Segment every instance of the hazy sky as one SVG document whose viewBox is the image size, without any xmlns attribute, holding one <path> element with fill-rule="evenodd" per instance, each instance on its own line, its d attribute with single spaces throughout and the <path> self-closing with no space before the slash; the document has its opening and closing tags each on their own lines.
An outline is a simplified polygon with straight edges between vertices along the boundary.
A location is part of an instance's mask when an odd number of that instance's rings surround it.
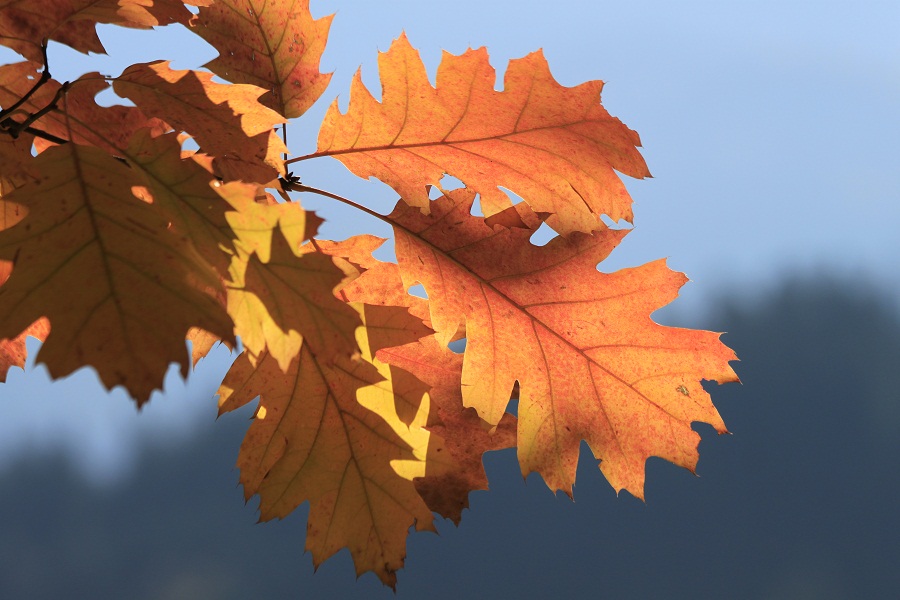
<svg viewBox="0 0 900 600">
<path fill-rule="evenodd" d="M 667 2 L 558 0 L 554 2 L 461 0 L 451 2 L 394 1 L 371 3 L 312 0 L 315 15 L 337 12 L 322 68 L 336 72 L 324 98 L 291 129 L 291 150 L 298 155 L 312 151 L 319 122 L 329 102 L 338 95 L 345 107 L 352 73 L 361 65 L 365 82 L 378 93 L 376 57 L 403 29 L 421 52 L 432 78 L 443 49 L 457 54 L 469 47 L 487 46 L 494 66 L 502 72 L 508 60 L 542 47 L 556 78 L 566 86 L 597 78 L 607 81 L 602 100 L 609 111 L 640 133 L 653 180 L 626 181 L 635 201 L 635 229 L 601 269 L 612 270 L 668 256 L 671 267 L 686 272 L 692 280 L 677 303 L 701 321 L 704 301 L 720 294 L 755 296 L 786 276 L 801 273 L 839 273 L 877 282 L 897 299 L 900 213 L 900 118 L 896 117 L 900 100 L 900 2 L 699 1 Z M 0 389 L 0 454 L 58 439 L 106 470 L 122 464 L 120 451 L 139 429 L 179 431 L 199 414 L 211 419 L 215 409 L 209 398 L 223 359 L 216 368 L 200 373 L 198 388 L 154 400 L 139 418 L 121 394 L 103 399 L 87 373 L 53 388 L 40 383 L 43 373 L 13 374 L 13 383 Z M 178 26 L 154 32 L 101 28 L 100 35 L 112 57 L 86 57 L 56 45 L 50 52 L 52 73 L 62 80 L 94 69 L 114 76 L 131 63 L 162 58 L 173 59 L 177 68 L 199 67 L 216 53 Z M 323 159 L 303 164 L 302 180 L 387 210 L 396 197 L 387 186 L 354 178 L 336 161 Z M 305 197 L 304 204 L 331 218 L 322 233 L 337 238 L 369 229 L 388 235 L 383 226 Z M 12 52 L 0 50 L 0 62 L 16 61 Z"/>
</svg>

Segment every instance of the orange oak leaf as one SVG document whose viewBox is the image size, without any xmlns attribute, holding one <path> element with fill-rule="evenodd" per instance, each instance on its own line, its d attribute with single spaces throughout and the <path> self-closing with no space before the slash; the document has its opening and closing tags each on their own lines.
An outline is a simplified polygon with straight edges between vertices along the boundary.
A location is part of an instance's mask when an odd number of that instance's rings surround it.
<svg viewBox="0 0 900 600">
<path fill-rule="evenodd" d="M 122 384 L 140 405 L 148 399 L 152 391 L 161 387 L 169 363 L 180 363 L 184 376 L 189 366 L 184 340 L 189 329 L 195 325 L 233 342 L 231 319 L 209 291 L 221 286 L 208 266 L 185 240 L 171 232 L 152 206 L 133 197 L 132 190 L 143 183 L 136 172 L 101 150 L 69 143 L 43 151 L 34 161 L 43 178 L 37 183 L 24 185 L 3 198 L 3 203 L 19 205 L 28 212 L 19 223 L 0 232 L 0 259 L 14 262 L 11 278 L 0 288 L 0 338 L 14 338 L 40 317 L 47 317 L 53 327 L 38 355 L 53 377 L 62 377 L 85 365 L 94 366 L 107 389 Z"/>
<path fill-rule="evenodd" d="M 99 73 L 87 73 L 73 82 L 57 104 L 57 108 L 38 119 L 32 126 L 37 129 L 63 139 L 84 145 L 92 145 L 117 155 L 122 155 L 135 131 L 147 127 L 156 135 L 169 129 L 161 120 L 145 116 L 138 108 L 122 106 L 101 106 L 96 103 L 95 95 L 111 87 Z M 26 95 L 40 75 L 40 66 L 29 61 L 0 66 L 0 106 L 10 106 Z M 38 89 L 22 106 L 20 110 L 33 115 L 51 103 L 61 87 L 60 83 L 52 79 Z"/>
<path fill-rule="evenodd" d="M 261 521 L 284 516 L 305 501 L 310 501 L 306 546 L 316 566 L 343 548 L 348 547 L 358 575 L 371 570 L 386 584 L 393 587 L 406 555 L 406 537 L 411 526 L 419 530 L 434 530 L 432 513 L 416 491 L 412 478 L 426 473 L 429 455 L 442 451 L 423 427 L 425 414 L 409 426 L 398 419 L 394 408 L 397 394 L 413 394 L 404 402 L 428 408 L 422 401 L 425 386 L 399 391 L 372 353 L 367 331 L 381 327 L 395 331 L 415 331 L 399 322 L 414 318 L 402 307 L 357 306 L 366 326 L 358 329 L 361 357 L 340 356 L 327 363 L 320 360 L 304 345 L 285 373 L 271 356 L 264 352 L 253 365 L 245 353 L 238 358 L 220 388 L 220 413 L 233 410 L 259 397 L 255 418 L 241 446 L 238 462 L 246 498 L 259 493 Z"/>
<path fill-rule="evenodd" d="M 8 375 L 9 369 L 13 367 L 24 368 L 27 357 L 26 341 L 28 337 L 33 337 L 41 341 L 45 340 L 50 331 L 50 325 L 48 320 L 42 318 L 27 327 L 23 332 L 13 339 L 6 339 L 0 340 L 0 382 L 5 382 Z"/>
<path fill-rule="evenodd" d="M 548 224 L 561 233 L 589 232 L 601 226 L 599 215 L 605 214 L 614 220 L 632 220 L 631 199 L 615 170 L 638 178 L 650 175 L 636 147 L 640 144 L 637 134 L 609 115 L 600 103 L 601 81 L 592 81 L 569 89 L 555 82 L 540 51 L 509 63 L 502 92 L 495 91 L 495 73 L 483 48 L 457 56 L 445 53 L 437 73 L 436 88 L 429 83 L 423 63 L 404 35 L 378 57 L 382 86 L 382 101 L 378 103 L 363 85 L 359 71 L 353 81 L 348 112 L 342 115 L 335 100 L 329 109 L 319 133 L 316 156 L 334 156 L 359 177 L 374 176 L 393 187 L 410 205 L 429 210 L 428 185 L 438 185 L 444 174 L 452 175 L 480 194 L 482 210 L 490 217 L 512 204 L 500 186 L 518 194 L 536 213 L 549 215 Z"/>
<path fill-rule="evenodd" d="M 265 91 L 253 85 L 239 84 L 220 84 L 212 81 L 213 74 L 197 71 L 170 69 L 166 60 L 151 63 L 131 65 L 114 81 L 113 86 L 117 94 L 132 101 L 146 114 L 160 117 L 177 129 L 191 134 L 203 152 L 229 163 L 229 173 L 246 182 L 267 183 L 285 171 L 281 154 L 288 151 L 273 129 L 275 125 L 284 123 L 285 119 L 257 101 Z"/>
<path fill-rule="evenodd" d="M 202 8 L 191 23 L 192 29 L 220 52 L 220 56 L 204 66 L 224 79 L 236 83 L 252 84 L 269 91 L 259 99 L 261 103 L 287 118 L 299 117 L 307 111 L 324 92 L 331 78 L 331 74 L 322 74 L 318 67 L 325 47 L 333 15 L 316 20 L 310 15 L 309 0 L 292 0 L 275 3 L 265 0 L 219 0 L 208 8 Z"/>
<path fill-rule="evenodd" d="M 433 202 L 430 216 L 400 202 L 389 218 L 395 222 L 396 252 L 406 286 L 421 282 L 430 298 L 431 322 L 441 343 L 446 344 L 464 322 L 467 342 L 462 375 L 463 404 L 475 407 L 481 417 L 493 425 L 501 421 L 516 381 L 520 387 L 518 410 L 518 455 L 523 475 L 537 470 L 551 489 L 572 492 L 581 440 L 586 440 L 611 486 L 642 498 L 645 460 L 656 455 L 691 470 L 696 466 L 699 435 L 690 428 L 693 421 L 707 422 L 721 433 L 726 429 L 700 382 L 705 379 L 722 383 L 738 380 L 728 363 L 736 358 L 715 333 L 659 326 L 650 319 L 650 313 L 673 300 L 686 278 L 658 261 L 607 275 L 596 268 L 627 232 L 607 229 L 556 237 L 543 248 L 529 243 L 533 229 L 492 227 L 470 213 L 474 192 L 460 188 Z M 508 210 L 527 210 L 518 205 Z"/>
<path fill-rule="evenodd" d="M 186 24 L 192 15 L 181 0 L 0 0 L 0 43 L 9 47 L 31 60 L 40 61 L 42 57 L 40 47 L 41 40 L 48 39 L 65 44 L 81 52 L 106 53 L 94 29 L 97 24 L 113 24 L 130 27 L 146 28 L 178 22 Z"/>
</svg>

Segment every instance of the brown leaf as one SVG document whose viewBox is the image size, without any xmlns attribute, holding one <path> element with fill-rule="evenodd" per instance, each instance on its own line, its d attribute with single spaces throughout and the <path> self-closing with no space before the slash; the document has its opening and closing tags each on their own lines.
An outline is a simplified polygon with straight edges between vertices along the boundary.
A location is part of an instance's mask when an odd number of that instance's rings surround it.
<svg viewBox="0 0 900 600">
<path fill-rule="evenodd" d="M 303 346 L 285 373 L 268 353 L 262 353 L 254 366 L 245 353 L 239 357 L 220 388 L 220 413 L 233 410 L 260 396 L 256 417 L 242 444 L 238 462 L 246 498 L 259 493 L 261 521 L 285 516 L 306 500 L 310 502 L 306 545 L 316 566 L 343 548 L 348 547 L 358 574 L 372 570 L 386 585 L 396 585 L 395 571 L 404 565 L 407 530 L 414 525 L 417 530 L 433 530 L 433 516 L 416 491 L 412 479 L 425 471 L 426 457 L 441 453 L 419 422 L 408 426 L 397 418 L 394 408 L 396 394 L 401 394 L 370 353 L 367 337 L 368 327 L 395 327 L 397 319 L 411 318 L 402 307 L 360 307 L 366 326 L 358 329 L 362 356 L 354 359 L 341 355 L 325 363 Z M 420 404 L 425 387 L 420 384 L 417 389 L 407 389 L 407 404 Z"/>
<path fill-rule="evenodd" d="M 146 176 L 149 199 L 169 222 L 174 232 L 187 237 L 200 254 L 216 271 L 222 278 L 227 277 L 231 258 L 234 253 L 233 242 L 235 235 L 226 218 L 226 213 L 234 207 L 218 191 L 223 188 L 215 178 L 192 158 L 183 158 L 180 144 L 175 133 L 170 133 L 157 137 L 152 137 L 149 130 L 143 129 L 134 136 L 125 154 L 133 167 L 140 170 Z M 241 187 L 246 202 L 251 202 L 255 193 L 255 187 Z M 241 193 L 230 187 L 232 200 Z"/>
<path fill-rule="evenodd" d="M 33 144 L 33 136 L 25 132 L 15 139 L 7 135 L 0 134 L 0 178 L 11 180 L 35 179 L 38 174 L 34 167 L 31 151 Z M 0 187 L 0 196 L 7 192 L 4 187 Z"/>
<path fill-rule="evenodd" d="M 0 382 L 6 381 L 9 369 L 13 367 L 24 368 L 27 356 L 26 341 L 29 336 L 44 342 L 51 328 L 46 318 L 41 318 L 27 327 L 24 331 L 15 338 L 0 340 Z M 26 213 L 25 208 L 10 202 L 0 202 L 0 230 L 5 230 L 13 226 L 24 218 Z M 12 261 L 0 261 L 0 287 L 7 281 L 12 271 Z"/>
<path fill-rule="evenodd" d="M 512 204 L 500 186 L 520 195 L 536 213 L 549 215 L 548 224 L 561 233 L 589 232 L 602 226 L 598 217 L 604 213 L 614 220 L 632 220 L 631 199 L 615 170 L 638 178 L 650 175 L 636 147 L 640 144 L 637 134 L 609 115 L 599 102 L 602 82 L 592 81 L 569 89 L 555 82 L 540 51 L 509 63 L 502 92 L 495 91 L 495 73 L 483 48 L 457 56 L 445 53 L 437 74 L 437 88 L 431 87 L 419 55 L 403 35 L 378 59 L 383 90 L 381 103 L 375 100 L 365 87 L 358 72 L 353 82 L 348 112 L 341 115 L 336 101 L 329 109 L 320 131 L 316 156 L 334 156 L 359 177 L 376 177 L 393 187 L 409 204 L 429 211 L 428 185 L 438 185 L 444 173 L 457 177 L 480 195 L 482 209 L 487 216 L 493 216 Z"/>
<path fill-rule="evenodd" d="M 287 118 L 299 117 L 307 111 L 326 89 L 332 75 L 320 73 L 319 62 L 326 43 L 333 15 L 314 20 L 309 9 L 309 0 L 288 0 L 276 3 L 265 0 L 221 0 L 201 10 L 191 23 L 194 31 L 219 51 L 219 57 L 204 66 L 224 79 L 236 83 L 252 84 L 269 91 L 260 98 L 260 102 Z"/>
<path fill-rule="evenodd" d="M 47 150 L 34 160 L 43 177 L 39 183 L 24 185 L 2 200 L 23 206 L 28 214 L 14 226 L 0 232 L 0 259 L 15 262 L 10 279 L 0 289 L 0 338 L 14 338 L 41 317 L 48 317 L 53 328 L 39 352 L 38 360 L 47 364 L 52 377 L 62 377 L 85 365 L 94 366 L 107 389 L 122 384 L 140 405 L 147 400 L 154 389 L 160 388 L 169 363 L 179 362 L 185 375 L 189 365 L 184 342 L 188 329 L 196 325 L 233 342 L 231 318 L 208 292 L 221 285 L 211 270 L 185 240 L 173 234 L 151 206 L 133 197 L 130 191 L 142 183 L 134 171 L 99 149 L 70 143 Z"/>
<path fill-rule="evenodd" d="M 65 44 L 81 52 L 106 53 L 95 31 L 96 24 L 113 24 L 130 27 L 145 28 L 178 22 L 186 24 L 192 15 L 180 0 L 0 0 L 0 43 L 13 49 L 32 61 L 40 62 L 42 58 L 40 47 L 41 40 L 48 39 Z"/>
<path fill-rule="evenodd" d="M 99 73 L 87 73 L 72 83 L 57 105 L 57 109 L 41 117 L 33 125 L 36 129 L 79 144 L 95 146 L 113 154 L 120 155 L 126 149 L 133 134 L 139 129 L 149 128 L 155 136 L 169 129 L 161 120 L 148 118 L 138 108 L 115 105 L 108 107 L 97 105 L 95 95 L 111 87 Z M 39 65 L 28 61 L 0 66 L 0 106 L 10 106 L 26 95 L 40 75 Z M 60 87 L 60 83 L 52 79 L 35 92 L 20 110 L 33 115 L 50 104 Z"/>
<path fill-rule="evenodd" d="M 275 125 L 284 123 L 285 119 L 257 101 L 265 90 L 246 84 L 220 84 L 212 81 L 213 74 L 197 71 L 170 69 L 166 60 L 151 63 L 132 65 L 115 80 L 113 86 L 117 94 L 131 100 L 147 114 L 160 117 L 177 129 L 191 134 L 204 152 L 229 163 L 229 172 L 242 181 L 266 184 L 285 171 L 281 154 L 287 150 L 274 130 Z"/>
</svg>

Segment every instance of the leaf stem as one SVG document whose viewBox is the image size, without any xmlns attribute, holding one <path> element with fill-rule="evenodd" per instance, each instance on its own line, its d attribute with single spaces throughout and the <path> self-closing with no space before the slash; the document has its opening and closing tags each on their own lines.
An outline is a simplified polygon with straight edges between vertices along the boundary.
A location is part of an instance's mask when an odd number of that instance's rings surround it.
<svg viewBox="0 0 900 600">
<path fill-rule="evenodd" d="M 352 200 L 330 192 L 316 188 L 301 184 L 293 184 L 288 188 L 292 191 L 313 193 L 319 195 L 333 199 L 353 207 L 382 221 L 393 226 L 399 226 L 386 215 L 383 215 L 367 207 Z"/>
</svg>

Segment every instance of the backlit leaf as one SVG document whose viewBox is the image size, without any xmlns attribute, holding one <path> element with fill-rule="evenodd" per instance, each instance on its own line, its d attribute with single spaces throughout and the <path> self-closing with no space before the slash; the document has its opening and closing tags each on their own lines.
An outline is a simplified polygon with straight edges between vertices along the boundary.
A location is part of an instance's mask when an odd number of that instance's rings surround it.
<svg viewBox="0 0 900 600">
<path fill-rule="evenodd" d="M 280 115 L 259 103 L 258 99 L 265 91 L 257 87 L 243 84 L 220 84 L 212 81 L 213 74 L 197 71 L 170 69 L 166 60 L 151 63 L 132 65 L 115 80 L 113 86 L 117 94 L 131 100 L 146 114 L 160 117 L 177 129 L 192 135 L 204 153 L 230 163 L 229 170 L 236 178 L 247 182 L 268 183 L 284 171 L 281 154 L 287 150 L 273 128 L 285 121 Z"/>
<path fill-rule="evenodd" d="M 53 327 L 38 355 L 54 377 L 62 377 L 85 365 L 93 366 L 108 389 L 121 384 L 140 403 L 147 401 L 152 391 L 160 388 L 169 363 L 180 363 L 184 375 L 189 365 L 184 343 L 188 329 L 197 325 L 227 340 L 233 340 L 231 320 L 210 292 L 221 285 L 187 241 L 173 234 L 151 206 L 132 195 L 132 188 L 141 184 L 135 172 L 100 150 L 70 143 L 41 153 L 35 160 L 43 176 L 39 183 L 25 185 L 2 199 L 22 207 L 28 212 L 20 222 L 0 233 L 0 259 L 14 262 L 11 278 L 0 288 L 0 338 L 14 338 L 40 317 L 47 317 Z"/>
<path fill-rule="evenodd" d="M 95 31 L 95 26 L 102 23 L 144 28 L 178 22 L 185 24 L 192 15 L 181 0 L 0 0 L 0 43 L 13 49 L 32 61 L 41 61 L 40 43 L 44 38 L 65 44 L 81 52 L 106 53 Z"/>
<path fill-rule="evenodd" d="M 238 461 L 246 498 L 259 493 L 261 520 L 283 517 L 307 500 L 310 504 L 306 544 L 316 566 L 343 548 L 348 547 L 358 575 L 371 570 L 388 586 L 396 583 L 395 571 L 402 567 L 406 553 L 406 537 L 411 526 L 419 530 L 433 530 L 433 516 L 416 490 L 411 477 L 425 472 L 429 452 L 440 452 L 430 441 L 430 434 L 416 423 L 409 427 L 397 417 L 394 406 L 396 390 L 372 357 L 366 328 L 403 318 L 404 309 L 396 307 L 359 307 L 366 326 L 358 329 L 358 341 L 363 353 L 358 358 L 338 357 L 326 364 L 304 347 L 285 373 L 270 355 L 263 353 L 254 366 L 244 353 L 236 362 L 220 388 L 220 412 L 233 410 L 260 396 L 255 418 L 243 442 Z M 419 395 L 408 399 L 409 403 L 421 404 L 424 386 L 408 392 Z"/>
<path fill-rule="evenodd" d="M 535 212 L 549 214 L 548 224 L 561 233 L 576 231 L 590 232 L 600 226 L 599 215 L 631 221 L 631 200 L 615 170 L 638 178 L 650 175 L 636 147 L 640 144 L 637 134 L 609 115 L 600 103 L 601 81 L 592 81 L 569 89 L 555 82 L 540 51 L 509 63 L 502 92 L 494 91 L 495 73 L 483 48 L 457 56 L 445 53 L 437 73 L 436 88 L 430 84 L 418 54 L 403 35 L 379 59 L 383 101 L 377 102 L 364 86 L 358 72 L 353 82 L 348 112 L 341 115 L 336 101 L 329 109 L 319 133 L 317 156 L 334 156 L 359 177 L 376 177 L 393 187 L 409 204 L 428 210 L 429 202 L 426 186 L 438 184 L 445 173 L 458 178 L 480 195 L 483 214 L 493 216 L 511 204 L 500 186 L 520 195 Z"/>
<path fill-rule="evenodd" d="M 122 155 L 135 131 L 147 127 L 156 134 L 165 132 L 168 128 L 161 120 L 148 118 L 137 108 L 118 105 L 106 107 L 96 104 L 95 96 L 111 86 L 97 73 L 88 73 L 78 78 L 58 102 L 57 109 L 39 118 L 33 125 L 36 129 L 79 144 L 96 146 L 116 155 Z M 40 75 L 39 65 L 26 61 L 0 66 L 0 106 L 10 106 L 26 95 Z M 56 80 L 51 79 L 36 91 L 19 110 L 31 114 L 35 113 L 49 105 L 61 86 Z"/>
<path fill-rule="evenodd" d="M 45 339 L 50 329 L 49 323 L 46 318 L 41 318 L 29 326 L 15 338 L 0 340 L 0 381 L 5 381 L 10 367 L 16 367 L 23 368 L 27 357 L 26 344 L 27 337 L 34 337 L 42 341 Z M 13 226 L 24 218 L 26 211 L 24 207 L 13 203 L 0 201 L 0 230 L 4 230 Z M 0 261 L 0 286 L 7 281 L 12 271 L 12 261 Z M 8 163 L 3 163 L 4 170 L 8 167 Z M 0 138 L 1 146 L 4 138 Z"/>
<path fill-rule="evenodd" d="M 174 231 L 189 238 L 192 244 L 200 254 L 223 278 L 227 276 L 233 250 L 234 235 L 225 214 L 232 209 L 232 204 L 221 195 L 219 182 L 206 170 L 193 159 L 182 157 L 181 146 L 173 132 L 155 138 L 145 129 L 136 134 L 125 153 L 130 163 L 146 176 L 148 197 L 169 222 Z M 252 202 L 255 187 L 240 190 L 248 197 L 245 201 Z M 240 193 L 232 190 L 232 197 Z"/>
<path fill-rule="evenodd" d="M 464 407 L 460 386 L 463 358 L 439 343 L 433 335 L 403 346 L 385 348 L 377 353 L 376 358 L 414 374 L 429 386 L 430 408 L 427 429 L 440 438 L 445 452 L 443 469 L 430 472 L 415 481 L 416 488 L 431 510 L 459 525 L 463 510 L 469 506 L 469 492 L 477 490 L 488 490 L 488 482 L 482 462 L 482 455 L 487 451 L 516 447 L 516 418 L 510 414 L 504 414 L 495 429 L 479 417 L 474 409 Z"/>
<path fill-rule="evenodd" d="M 193 30 L 218 50 L 221 55 L 204 66 L 230 82 L 252 84 L 269 91 L 259 99 L 261 103 L 288 118 L 299 117 L 322 95 L 332 75 L 320 73 L 319 64 L 327 39 L 332 16 L 314 20 L 309 9 L 309 0 L 291 0 L 277 3 L 266 0 L 219 0 L 207 8 L 202 8 L 192 23 Z"/>
<path fill-rule="evenodd" d="M 350 355 L 356 351 L 355 330 L 359 323 L 358 313 L 334 296 L 334 291 L 344 278 L 344 274 L 327 255 L 317 252 L 300 251 L 299 245 L 314 233 L 318 221 L 294 203 L 275 205 L 247 204 L 225 215 L 237 236 L 238 252 L 232 260 L 228 290 L 228 309 L 235 321 L 235 330 L 252 357 L 260 355 L 267 346 L 272 357 L 285 371 L 303 344 L 326 363 L 334 356 Z"/>
<path fill-rule="evenodd" d="M 425 474 L 415 479 L 416 488 L 431 510 L 459 524 L 463 508 L 469 507 L 468 496 L 471 491 L 489 489 L 482 462 L 482 455 L 487 451 L 516 447 L 516 419 L 507 413 L 495 429 L 478 417 L 475 410 L 463 408 L 461 389 L 462 357 L 438 342 L 435 336 L 401 329 L 375 331 L 369 327 L 369 338 L 377 341 L 376 358 L 390 366 L 390 378 L 395 388 L 427 385 L 429 401 L 426 426 L 442 450 L 429 452 L 429 463 Z M 370 254 L 385 241 L 371 236 L 356 236 L 340 243 L 317 242 L 325 252 L 359 266 L 361 273 L 343 284 L 340 293 L 345 299 L 383 306 L 405 306 L 418 319 L 428 322 L 428 301 L 406 293 L 397 263 L 375 261 Z M 412 426 L 422 414 L 420 404 L 408 405 L 403 400 L 416 394 L 403 394 L 395 402 L 398 419 Z M 408 343 L 403 340 L 411 335 L 419 339 Z"/>
<path fill-rule="evenodd" d="M 530 244 L 531 229 L 493 229 L 470 213 L 474 193 L 461 188 L 434 202 L 428 217 L 400 202 L 390 217 L 396 224 L 396 251 L 406 286 L 421 282 L 429 295 L 432 324 L 443 344 L 450 340 L 463 323 L 467 339 L 462 378 L 463 404 L 475 407 L 484 420 L 497 425 L 504 415 L 514 384 L 519 382 L 518 453 L 523 475 L 537 470 L 551 488 L 572 492 L 581 440 L 586 440 L 612 486 L 643 498 L 644 462 L 655 455 L 692 470 L 697 462 L 698 434 L 690 428 L 693 421 L 707 422 L 723 433 L 726 429 L 700 382 L 705 379 L 725 382 L 737 380 L 728 362 L 736 358 L 715 333 L 659 326 L 649 318 L 652 312 L 674 299 L 686 279 L 660 261 L 606 275 L 595 268 L 617 245 L 626 232 L 606 229 L 591 233 L 557 237 L 543 247 Z"/>
</svg>

